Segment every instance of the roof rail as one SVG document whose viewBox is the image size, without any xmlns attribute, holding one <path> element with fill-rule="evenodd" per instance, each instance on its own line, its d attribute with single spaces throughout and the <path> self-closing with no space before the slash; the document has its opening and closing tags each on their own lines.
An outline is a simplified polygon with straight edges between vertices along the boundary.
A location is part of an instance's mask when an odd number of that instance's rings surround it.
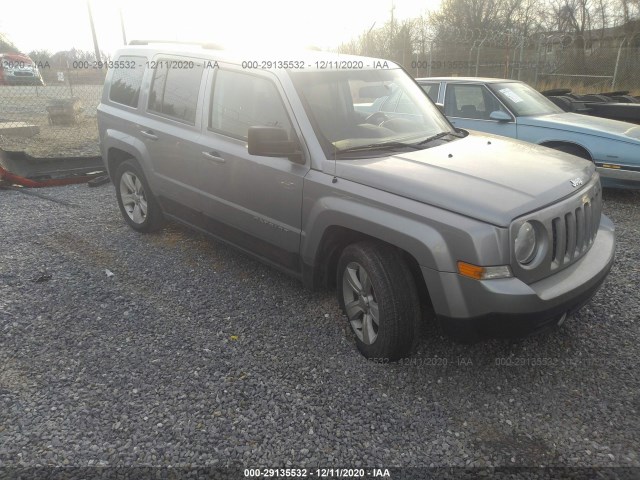
<svg viewBox="0 0 640 480">
<path fill-rule="evenodd" d="M 190 45 L 195 45 L 200 46 L 205 49 L 217 50 L 221 50 L 224 48 L 217 44 L 207 42 L 183 41 L 161 40 L 131 40 L 127 45 L 133 46 L 138 45 L 161 44 L 167 44 Z"/>
</svg>

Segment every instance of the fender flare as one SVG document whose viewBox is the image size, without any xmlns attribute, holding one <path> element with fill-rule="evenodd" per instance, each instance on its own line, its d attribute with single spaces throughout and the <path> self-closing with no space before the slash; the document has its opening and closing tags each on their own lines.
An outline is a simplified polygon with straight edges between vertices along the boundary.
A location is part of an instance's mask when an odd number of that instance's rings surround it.
<svg viewBox="0 0 640 480">
<path fill-rule="evenodd" d="M 420 220 L 398 215 L 388 211 L 381 211 L 373 205 L 358 203 L 352 199 L 337 197 L 327 197 L 315 203 L 308 215 L 301 250 L 302 259 L 307 264 L 316 266 L 320 261 L 318 257 L 322 251 L 322 247 L 331 228 L 338 227 L 353 231 L 385 242 L 400 248 L 412 256 L 420 265 L 444 271 L 454 271 L 455 266 L 447 243 L 442 235 L 435 228 Z"/>
</svg>

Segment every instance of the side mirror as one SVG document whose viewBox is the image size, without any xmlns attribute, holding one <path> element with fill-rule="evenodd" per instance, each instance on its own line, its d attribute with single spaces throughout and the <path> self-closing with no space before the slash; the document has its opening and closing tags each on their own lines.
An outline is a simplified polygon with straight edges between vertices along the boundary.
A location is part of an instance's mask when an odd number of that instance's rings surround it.
<svg viewBox="0 0 640 480">
<path fill-rule="evenodd" d="M 490 117 L 488 117 L 492 120 L 495 120 L 499 122 L 508 122 L 512 120 L 511 116 L 505 112 L 500 110 L 496 111 L 494 111 L 490 113 Z"/>
<path fill-rule="evenodd" d="M 288 134 L 283 128 L 264 126 L 253 126 L 248 128 L 248 153 L 252 155 L 275 157 L 287 157 L 293 161 L 300 163 L 304 161 L 298 142 L 289 140 Z"/>
<path fill-rule="evenodd" d="M 444 114 L 444 104 L 436 102 L 435 104 L 439 111 L 443 114 Z"/>
</svg>

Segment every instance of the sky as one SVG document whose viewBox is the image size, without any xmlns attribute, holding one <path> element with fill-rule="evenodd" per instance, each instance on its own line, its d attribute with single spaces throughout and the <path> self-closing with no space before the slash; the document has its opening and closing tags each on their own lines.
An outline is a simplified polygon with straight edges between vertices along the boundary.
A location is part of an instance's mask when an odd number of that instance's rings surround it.
<svg viewBox="0 0 640 480">
<path fill-rule="evenodd" d="M 416 17 L 436 8 L 441 0 L 271 0 L 267 1 L 229 0 L 225 2 L 185 0 L 164 2 L 160 0 L 89 0 L 92 10 L 100 49 L 110 54 L 123 43 L 118 11 L 122 9 L 127 39 L 158 39 L 215 42 L 229 48 L 260 49 L 270 46 L 287 46 L 291 48 L 300 48 L 313 45 L 322 48 L 332 48 L 365 32 L 375 23 L 375 28 L 382 26 L 390 17 L 390 12 L 393 4 L 395 18 L 400 20 Z M 0 18 L 0 31 L 23 52 L 42 49 L 52 52 L 74 48 L 93 51 L 93 46 L 86 0 L 3 0 Z"/>
</svg>

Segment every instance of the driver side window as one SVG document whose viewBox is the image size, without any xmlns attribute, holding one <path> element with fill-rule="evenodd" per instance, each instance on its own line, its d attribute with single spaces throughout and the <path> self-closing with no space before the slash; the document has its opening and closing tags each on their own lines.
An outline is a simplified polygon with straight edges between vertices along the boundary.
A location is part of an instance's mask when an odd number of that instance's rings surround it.
<svg viewBox="0 0 640 480">
<path fill-rule="evenodd" d="M 482 90 L 482 86 L 478 85 L 461 85 L 456 84 L 448 86 L 445 98 L 445 110 L 447 115 L 456 117 L 472 119 L 483 119 L 486 111 Z M 485 116 L 488 118 L 488 114 Z"/>
<path fill-rule="evenodd" d="M 209 129 L 226 135 L 246 141 L 249 127 L 254 126 L 270 126 L 283 128 L 291 138 L 293 129 L 279 93 L 276 87 L 271 81 L 259 76 L 228 70 L 221 69 L 217 73 L 213 87 L 213 92 L 209 123 Z"/>
<path fill-rule="evenodd" d="M 445 96 L 445 114 L 448 116 L 470 119 L 490 120 L 490 115 L 493 111 L 500 110 L 504 111 L 504 109 L 491 93 L 482 85 L 450 84 L 447 88 Z"/>
</svg>

